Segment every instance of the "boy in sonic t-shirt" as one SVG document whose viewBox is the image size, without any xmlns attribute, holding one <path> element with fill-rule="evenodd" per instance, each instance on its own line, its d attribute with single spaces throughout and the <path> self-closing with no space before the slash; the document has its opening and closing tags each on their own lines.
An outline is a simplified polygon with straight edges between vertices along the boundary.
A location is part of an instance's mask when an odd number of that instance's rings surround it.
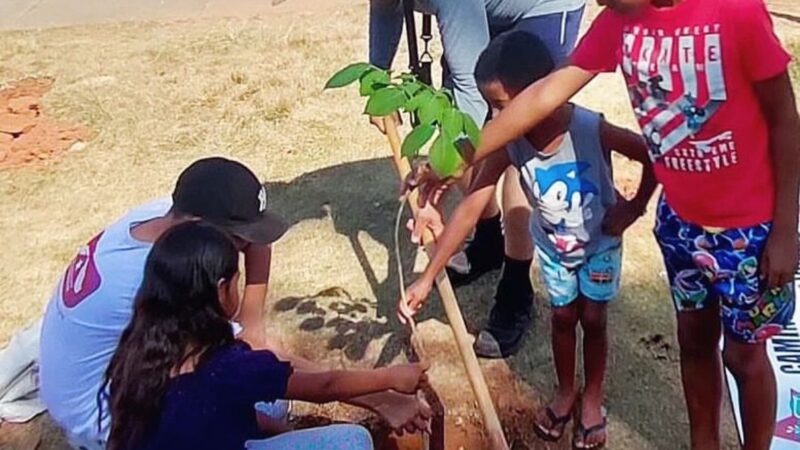
<svg viewBox="0 0 800 450">
<path fill-rule="evenodd" d="M 572 56 L 571 63 L 523 91 L 483 130 L 482 142 L 470 159 L 473 164 L 523 135 L 577 93 L 599 73 L 622 69 L 635 115 L 647 140 L 657 179 L 664 185 L 664 195 L 659 203 L 655 233 L 664 257 L 677 314 L 683 384 L 689 413 L 692 450 L 720 449 L 719 427 L 722 384 L 722 359 L 734 376 L 739 389 L 746 450 L 768 450 L 775 429 L 776 385 L 764 342 L 790 322 L 795 301 L 791 283 L 798 255 L 798 192 L 800 188 L 800 124 L 787 68 L 792 58 L 780 44 L 763 0 L 600 0 L 607 8 L 598 16 Z M 428 171 L 413 181 L 423 186 L 421 202 L 441 183 Z M 721 356 L 717 344 L 724 331 L 725 347 Z"/>
</svg>

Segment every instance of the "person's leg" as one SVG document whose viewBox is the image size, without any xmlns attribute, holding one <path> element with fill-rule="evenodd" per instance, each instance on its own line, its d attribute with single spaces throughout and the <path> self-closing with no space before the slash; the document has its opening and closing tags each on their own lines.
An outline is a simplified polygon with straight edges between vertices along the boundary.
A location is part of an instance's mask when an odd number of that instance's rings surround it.
<svg viewBox="0 0 800 450">
<path fill-rule="evenodd" d="M 292 428 L 289 423 L 289 418 L 291 410 L 291 402 L 287 400 L 279 400 L 272 402 L 259 402 L 255 404 L 256 415 L 259 428 L 261 430 L 269 436 L 273 436 L 290 431 Z"/>
<path fill-rule="evenodd" d="M 527 331 L 531 323 L 534 294 L 530 280 L 530 267 L 532 260 L 533 245 L 529 228 L 531 208 L 519 182 L 519 172 L 514 168 L 509 168 L 506 172 L 503 184 L 506 193 L 503 197 L 503 219 L 505 226 L 505 252 L 503 268 L 494 299 L 495 300 L 487 327 L 480 333 L 478 342 L 490 342 L 492 338 L 500 344 L 504 356 L 513 354 L 515 349 L 511 348 Z M 493 353 L 484 349 L 482 345 L 477 345 L 476 350 L 479 356 L 492 357 Z"/>
<path fill-rule="evenodd" d="M 285 433 L 272 438 L 260 440 L 247 441 L 244 447 L 248 450 L 373 450 L 373 444 L 369 432 L 362 426 L 350 424 L 339 424 L 323 427 L 306 429 Z"/>
<path fill-rule="evenodd" d="M 490 312 L 487 325 L 479 334 L 474 346 L 477 356 L 487 358 L 503 358 L 514 354 L 521 346 L 532 321 L 533 309 L 533 290 L 530 278 L 530 260 L 519 261 L 506 257 L 503 268 L 503 274 L 497 288 L 493 306 Z"/>
<path fill-rule="evenodd" d="M 577 397 L 577 390 L 575 381 L 576 363 L 576 329 L 579 319 L 579 306 L 577 301 L 573 301 L 565 306 L 552 306 L 551 325 L 552 330 L 551 343 L 557 383 L 556 390 L 552 399 L 546 407 L 540 408 L 535 417 L 535 430 L 541 438 L 552 441 L 560 439 L 564 432 L 565 427 L 572 415 L 572 410 Z"/>
<path fill-rule="evenodd" d="M 515 25 L 513 29 L 525 31 L 535 35 L 541 39 L 549 49 L 554 62 L 557 66 L 565 63 L 577 42 L 585 7 L 576 10 L 531 17 L 522 20 Z"/>
<path fill-rule="evenodd" d="M 504 250 L 506 257 L 520 261 L 531 261 L 533 253 L 533 244 L 530 232 L 530 217 L 532 208 L 521 186 L 520 179 L 520 174 L 517 168 L 510 166 L 505 172 L 503 183 L 503 192 L 502 201 L 504 214 L 503 219 L 505 234 Z"/>
<path fill-rule="evenodd" d="M 682 381 L 690 424 L 691 450 L 718 450 L 720 446 L 719 428 L 722 391 L 722 366 L 719 342 L 721 335 L 719 300 L 712 290 L 708 277 L 696 266 L 695 259 L 698 249 L 694 242 L 705 233 L 701 228 L 683 221 L 666 203 L 662 198 L 658 206 L 655 234 L 663 255 L 677 317 L 677 325 Z"/>
<path fill-rule="evenodd" d="M 744 432 L 744 450 L 768 450 L 774 433 L 776 414 L 776 402 L 777 394 L 775 377 L 767 353 L 765 343 L 753 344 L 748 344 L 737 341 L 735 337 L 726 334 L 724 354 L 724 364 L 732 373 L 736 382 L 739 393 L 739 407 L 741 412 Z"/>
<path fill-rule="evenodd" d="M 777 334 L 790 322 L 794 312 L 794 289 L 791 283 L 779 289 L 768 290 L 757 269 L 770 231 L 769 225 L 765 224 L 756 227 L 726 230 L 722 233 L 708 234 L 704 238 L 705 246 L 712 248 L 707 257 L 722 274 L 714 284 L 714 289 L 721 298 L 722 321 L 725 331 L 724 363 L 735 379 L 739 393 L 739 407 L 743 424 L 745 450 L 768 450 L 775 430 L 776 407 L 777 397 L 775 377 L 768 357 L 765 343 L 771 337 Z"/>
<path fill-rule="evenodd" d="M 570 414 L 577 395 L 575 380 L 576 376 L 576 332 L 579 319 L 579 301 L 576 300 L 562 307 L 553 307 L 551 318 L 552 336 L 551 341 L 554 362 L 558 385 L 554 398 L 551 403 L 551 407 L 558 417 Z"/>
<path fill-rule="evenodd" d="M 585 447 L 592 448 L 601 443 L 605 443 L 607 438 L 605 429 L 596 427 L 601 426 L 605 420 L 604 407 L 604 383 L 606 371 L 608 347 L 607 328 L 607 303 L 581 298 L 581 309 L 580 320 L 583 331 L 584 389 L 581 405 L 581 424 L 585 430 L 597 429 L 597 432 L 587 433 L 584 442 Z"/>
<path fill-rule="evenodd" d="M 607 304 L 619 294 L 622 258 L 622 247 L 618 246 L 597 253 L 588 257 L 586 262 L 577 273 L 580 293 L 580 321 L 583 333 L 584 382 L 585 384 L 579 426 L 584 431 L 578 440 L 584 448 L 593 448 L 605 443 L 607 439 L 604 406 L 604 383 L 606 372 L 608 348 L 607 323 Z"/>
<path fill-rule="evenodd" d="M 504 261 L 504 238 L 501 217 L 499 210 L 494 215 L 480 219 L 477 223 L 472 237 L 465 246 L 463 251 L 451 258 L 447 266 L 447 272 L 454 287 L 460 287 L 471 283 L 487 273 L 501 268 Z"/>
<path fill-rule="evenodd" d="M 543 249 L 536 248 L 540 263 L 540 274 L 550 298 L 551 310 L 551 342 L 557 382 L 557 388 L 553 398 L 548 406 L 540 409 L 536 416 L 535 423 L 537 434 L 544 439 L 553 440 L 560 438 L 564 431 L 564 427 L 571 417 L 573 408 L 577 395 L 577 389 L 575 383 L 576 359 L 576 329 L 580 316 L 580 305 L 578 301 L 578 281 L 575 271 L 566 269 L 548 255 Z"/>
<path fill-rule="evenodd" d="M 681 373 L 685 399 L 687 405 L 690 425 L 691 450 L 718 450 L 720 446 L 719 428 L 722 393 L 722 369 L 719 343 L 721 332 L 718 305 L 709 306 L 701 310 L 678 313 L 678 336 L 680 352 Z"/>
</svg>

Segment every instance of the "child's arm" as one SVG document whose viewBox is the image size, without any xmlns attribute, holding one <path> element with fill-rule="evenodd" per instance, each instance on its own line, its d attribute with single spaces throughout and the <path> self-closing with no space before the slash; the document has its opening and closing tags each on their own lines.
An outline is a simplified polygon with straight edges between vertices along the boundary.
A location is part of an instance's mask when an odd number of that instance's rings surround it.
<svg viewBox="0 0 800 450">
<path fill-rule="evenodd" d="M 621 236 L 628 227 L 644 214 L 647 205 L 656 187 L 657 183 L 644 138 L 639 134 L 603 121 L 600 125 L 600 134 L 604 149 L 608 151 L 615 151 L 642 164 L 642 175 L 634 199 L 628 200 L 619 195 L 616 204 L 608 210 L 604 219 L 603 228 L 606 235 Z"/>
<path fill-rule="evenodd" d="M 250 243 L 243 249 L 245 270 L 245 285 L 242 303 L 242 308 L 238 320 L 244 329 L 239 337 L 249 343 L 253 349 L 261 349 L 270 346 L 265 332 L 263 320 L 264 304 L 266 300 L 271 266 L 271 245 L 262 245 Z"/>
<path fill-rule="evenodd" d="M 800 119 L 798 115 L 795 98 L 788 73 L 784 72 L 778 76 L 755 84 L 755 90 L 769 129 L 769 141 L 776 188 L 773 225 L 761 263 L 762 273 L 770 287 L 779 287 L 791 282 L 798 260 L 798 193 L 800 189 L 800 146 L 797 141 L 800 136 Z"/>
<path fill-rule="evenodd" d="M 422 382 L 426 381 L 425 371 L 430 367 L 426 364 L 406 364 L 371 370 L 366 370 L 315 372 L 295 372 L 289 377 L 286 394 L 286 399 L 306 401 L 314 403 L 325 403 L 335 401 L 344 401 L 354 398 L 388 390 L 393 390 L 404 393 L 414 393 Z"/>
<path fill-rule="evenodd" d="M 418 425 L 431 417 L 432 413 L 429 405 L 412 394 L 406 394 L 390 390 L 350 398 L 344 401 L 345 403 L 367 409 L 376 413 L 385 420 L 394 431 L 399 432 L 403 431 L 414 432 L 422 429 Z M 294 370 L 301 372 L 325 372 L 331 370 L 325 365 L 311 361 L 288 351 L 280 340 L 268 335 L 268 348 L 279 360 L 289 362 Z"/>
<path fill-rule="evenodd" d="M 501 149 L 514 140 L 522 136 L 550 115 L 559 107 L 566 103 L 597 75 L 574 65 L 568 65 L 554 72 L 528 87 L 519 94 L 504 108 L 501 113 L 484 127 L 481 134 L 481 141 L 472 158 L 470 164 L 480 161 L 492 153 Z"/>
<path fill-rule="evenodd" d="M 510 102 L 497 117 L 484 128 L 481 137 L 481 141 L 474 155 L 474 161 L 479 161 L 488 155 L 500 149 L 515 139 L 520 137 L 550 115 L 560 106 L 566 103 L 600 72 L 612 72 L 619 66 L 625 21 L 624 16 L 606 8 L 593 20 L 591 26 L 570 56 L 570 64 L 554 72 L 525 89 Z"/>
<path fill-rule="evenodd" d="M 522 136 L 550 115 L 560 106 L 567 102 L 597 75 L 595 73 L 570 65 L 558 70 L 529 86 L 519 94 L 494 118 L 482 129 L 480 144 L 476 150 L 468 143 L 461 149 L 467 166 L 473 166 Z M 454 179 L 440 179 L 429 167 L 419 166 L 404 182 L 402 187 L 403 193 L 419 188 L 419 203 L 420 207 L 430 202 L 433 195 L 444 190 Z"/>
<path fill-rule="evenodd" d="M 405 321 L 405 317 L 411 317 L 419 310 L 426 300 L 435 280 L 436 275 L 445 267 L 449 259 L 460 247 L 476 224 L 482 212 L 492 199 L 494 194 L 494 187 L 502 174 L 511 163 L 508 155 L 505 151 L 494 154 L 481 165 L 470 187 L 468 194 L 460 203 L 437 240 L 435 253 L 421 277 L 406 290 L 406 304 L 401 298 L 398 304 L 398 315 L 401 321 Z"/>
<path fill-rule="evenodd" d="M 567 102 L 600 72 L 612 72 L 619 66 L 625 21 L 624 17 L 610 9 L 605 8 L 593 21 L 589 29 L 571 55 L 569 64 L 526 88 L 509 103 L 498 116 L 484 127 L 481 134 L 481 141 L 476 149 L 462 147 L 462 152 L 468 165 L 472 165 L 499 150 L 515 139 L 520 137 L 550 115 L 560 106 Z M 415 171 L 414 175 L 406 180 L 403 191 L 420 188 L 420 204 L 424 204 L 431 193 L 452 180 L 439 180 L 432 171 Z"/>
</svg>

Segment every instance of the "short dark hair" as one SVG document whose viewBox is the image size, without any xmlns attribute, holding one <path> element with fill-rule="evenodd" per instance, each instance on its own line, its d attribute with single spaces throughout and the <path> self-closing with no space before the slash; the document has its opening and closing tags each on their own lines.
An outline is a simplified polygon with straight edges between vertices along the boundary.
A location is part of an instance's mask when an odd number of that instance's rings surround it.
<svg viewBox="0 0 800 450">
<path fill-rule="evenodd" d="M 530 33 L 523 31 L 509 31 L 495 37 L 481 54 L 476 65 L 475 72 L 476 83 L 480 86 L 494 81 L 498 81 L 508 88 L 520 90 L 551 73 L 556 68 L 549 50 L 542 40 Z"/>
</svg>

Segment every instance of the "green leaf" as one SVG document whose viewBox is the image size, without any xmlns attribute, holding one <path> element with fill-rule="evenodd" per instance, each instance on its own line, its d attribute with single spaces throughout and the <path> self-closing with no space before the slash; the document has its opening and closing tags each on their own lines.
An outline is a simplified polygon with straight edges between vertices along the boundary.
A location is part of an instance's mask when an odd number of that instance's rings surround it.
<svg viewBox="0 0 800 450">
<path fill-rule="evenodd" d="M 418 113 L 418 117 L 421 124 L 430 123 L 437 121 L 441 122 L 442 115 L 445 110 L 451 107 L 449 101 L 445 95 L 436 94 L 430 101 L 420 106 Z"/>
<path fill-rule="evenodd" d="M 389 72 L 382 70 L 372 68 L 374 69 L 369 70 L 362 75 L 360 79 L 360 92 L 361 96 L 367 96 L 371 95 L 376 91 L 391 84 Z"/>
<path fill-rule="evenodd" d="M 405 107 L 406 111 L 411 112 L 417 111 L 420 107 L 430 102 L 433 98 L 433 93 L 427 89 L 423 89 L 416 94 L 413 98 L 406 103 Z"/>
<path fill-rule="evenodd" d="M 480 142 L 480 129 L 471 116 L 465 113 L 461 113 L 463 120 L 463 129 L 465 133 L 474 147 L 477 148 Z"/>
<path fill-rule="evenodd" d="M 429 153 L 429 163 L 436 174 L 441 178 L 445 178 L 457 175 L 461 171 L 462 167 L 463 161 L 455 145 L 449 140 L 447 136 L 440 134 L 434 142 Z"/>
<path fill-rule="evenodd" d="M 447 88 L 443 88 L 439 91 L 445 96 L 446 96 L 451 103 L 454 102 L 454 95 L 451 89 Z"/>
<path fill-rule="evenodd" d="M 435 129 L 431 124 L 423 124 L 413 129 L 412 132 L 407 135 L 402 144 L 401 152 L 404 157 L 411 158 L 418 155 L 420 149 L 430 140 L 434 133 Z"/>
<path fill-rule="evenodd" d="M 461 135 L 463 127 L 463 120 L 462 113 L 450 105 L 449 107 L 445 108 L 442 114 L 441 121 L 442 128 L 446 132 L 447 136 L 454 140 Z"/>
<path fill-rule="evenodd" d="M 423 85 L 415 81 L 413 81 L 402 84 L 401 87 L 409 99 L 413 98 L 416 93 L 420 91 L 423 87 Z"/>
<path fill-rule="evenodd" d="M 404 105 L 407 100 L 402 90 L 393 86 L 388 86 L 380 89 L 371 94 L 365 109 L 366 114 L 376 117 L 384 117 L 396 111 Z"/>
<path fill-rule="evenodd" d="M 344 87 L 356 81 L 366 72 L 372 67 L 366 63 L 357 63 L 349 65 L 332 76 L 327 82 L 325 86 L 325 89 Z"/>
</svg>

